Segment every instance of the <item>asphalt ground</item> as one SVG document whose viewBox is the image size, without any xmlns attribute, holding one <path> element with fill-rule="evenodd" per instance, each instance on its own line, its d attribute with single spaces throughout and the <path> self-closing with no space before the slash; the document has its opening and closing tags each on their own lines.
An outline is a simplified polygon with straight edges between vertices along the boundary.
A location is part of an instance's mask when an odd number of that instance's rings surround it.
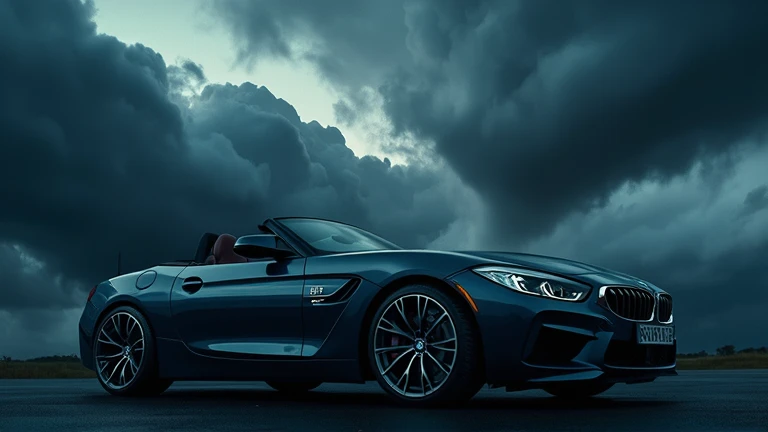
<svg viewBox="0 0 768 432">
<path fill-rule="evenodd" d="M 768 431 L 768 370 L 744 371 L 681 371 L 678 377 L 663 377 L 652 383 L 616 386 L 599 397 L 581 402 L 565 402 L 538 391 L 507 393 L 503 389 L 483 390 L 462 409 L 409 409 L 394 405 L 376 383 L 361 385 L 342 385 L 326 384 L 301 397 L 287 397 L 260 383 L 194 382 L 176 383 L 162 396 L 144 399 L 120 398 L 108 395 L 95 380 L 0 380 L 0 431 L 214 431 L 411 431 L 699 431 Z"/>
</svg>

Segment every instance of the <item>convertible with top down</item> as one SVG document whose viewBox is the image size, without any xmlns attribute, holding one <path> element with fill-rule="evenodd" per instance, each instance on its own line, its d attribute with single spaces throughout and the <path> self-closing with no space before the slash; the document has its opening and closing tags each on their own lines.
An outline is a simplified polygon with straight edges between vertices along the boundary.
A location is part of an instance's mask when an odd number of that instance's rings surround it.
<svg viewBox="0 0 768 432">
<path fill-rule="evenodd" d="M 671 296 L 651 283 L 619 272 L 569 260 L 521 253 L 406 250 L 370 232 L 344 223 L 310 218 L 272 218 L 258 227 L 258 232 L 237 238 L 228 234 L 204 234 L 193 260 L 166 263 L 103 281 L 91 289 L 78 326 L 82 364 L 97 372 L 97 379 L 108 393 L 125 396 L 159 395 L 177 380 L 262 380 L 277 391 L 307 392 L 325 383 L 362 383 L 375 380 L 396 400 L 411 405 L 431 405 L 466 401 L 486 385 L 513 390 L 542 389 L 558 397 L 589 397 L 604 392 L 617 383 L 647 383 L 662 375 L 676 375 L 676 343 Z"/>
</svg>

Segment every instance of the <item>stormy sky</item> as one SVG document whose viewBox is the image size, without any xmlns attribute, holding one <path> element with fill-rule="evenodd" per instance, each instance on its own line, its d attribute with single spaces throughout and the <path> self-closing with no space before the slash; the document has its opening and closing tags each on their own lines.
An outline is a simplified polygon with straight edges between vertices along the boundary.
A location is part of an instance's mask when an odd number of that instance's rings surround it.
<svg viewBox="0 0 768 432">
<path fill-rule="evenodd" d="M 166 260 L 190 258 L 203 231 L 249 233 L 267 216 L 302 215 L 339 219 L 370 229 L 408 248 L 511 250 L 555 255 L 614 268 L 654 282 L 674 295 L 680 352 L 691 352 L 734 343 L 738 348 L 768 345 L 768 79 L 768 3 L 759 0 L 690 2 L 539 1 L 377 0 L 277 1 L 257 0 L 126 2 L 111 0 L 0 0 L 0 323 L 0 354 L 19 358 L 77 352 L 76 322 L 90 287 L 115 273 L 118 251 L 128 271 Z"/>
</svg>

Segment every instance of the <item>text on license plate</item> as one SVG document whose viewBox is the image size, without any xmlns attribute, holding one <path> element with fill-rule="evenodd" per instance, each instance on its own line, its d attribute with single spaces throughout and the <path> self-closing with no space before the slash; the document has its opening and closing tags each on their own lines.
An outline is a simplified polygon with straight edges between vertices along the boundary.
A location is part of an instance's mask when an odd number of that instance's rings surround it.
<svg viewBox="0 0 768 432">
<path fill-rule="evenodd" d="M 661 326 L 638 324 L 638 344 L 657 344 L 670 345 L 674 343 L 674 326 Z"/>
</svg>

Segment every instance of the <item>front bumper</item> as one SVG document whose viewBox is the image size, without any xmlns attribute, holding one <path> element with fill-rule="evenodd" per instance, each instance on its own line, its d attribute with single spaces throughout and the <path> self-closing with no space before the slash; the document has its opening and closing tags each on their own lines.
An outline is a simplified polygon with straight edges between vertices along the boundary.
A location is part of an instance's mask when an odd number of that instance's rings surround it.
<svg viewBox="0 0 768 432">
<path fill-rule="evenodd" d="M 593 289 L 588 298 L 581 302 L 567 302 L 522 294 L 498 285 L 470 271 L 466 271 L 451 277 L 448 282 L 457 283 L 467 290 L 477 306 L 476 318 L 481 332 L 487 382 L 494 387 L 504 386 L 511 390 L 539 388 L 555 382 L 581 381 L 623 382 L 627 383 L 648 382 L 662 375 L 676 375 L 676 342 L 672 345 L 641 345 L 637 343 L 637 324 L 673 326 L 675 324 L 662 324 L 656 320 L 640 323 L 621 318 L 597 302 L 597 289 Z"/>
</svg>

